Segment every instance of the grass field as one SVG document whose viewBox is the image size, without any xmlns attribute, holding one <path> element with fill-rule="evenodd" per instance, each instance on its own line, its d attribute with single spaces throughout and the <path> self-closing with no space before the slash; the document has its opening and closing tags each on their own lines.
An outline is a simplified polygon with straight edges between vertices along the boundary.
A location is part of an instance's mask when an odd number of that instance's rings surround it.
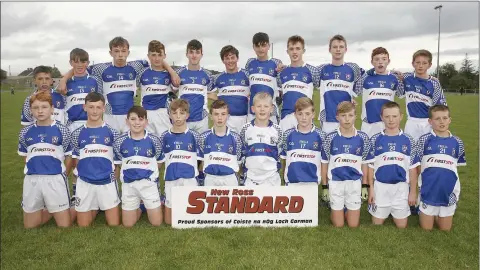
<svg viewBox="0 0 480 270">
<path fill-rule="evenodd" d="M 256 268 L 273 268 L 380 269 L 479 269 L 479 193 L 478 156 L 479 104 L 477 95 L 458 96 L 453 94 L 446 97 L 452 110 L 451 131 L 465 141 L 468 167 L 458 168 L 462 186 L 459 206 L 455 215 L 453 230 L 449 233 L 437 231 L 425 232 L 419 228 L 417 215 L 409 218 L 409 229 L 397 230 L 390 219 L 381 227 L 371 226 L 370 217 L 363 204 L 361 215 L 361 226 L 357 229 L 342 228 L 338 229 L 332 227 L 328 218 L 329 212 L 322 206 L 319 211 L 319 226 L 315 228 L 297 229 L 293 228 L 277 229 L 256 228 L 175 230 L 163 225 L 159 228 L 152 228 L 144 215 L 135 228 L 127 229 L 122 227 L 110 228 L 106 226 L 104 216 L 100 214 L 92 227 L 84 229 L 77 228 L 57 229 L 52 220 L 40 229 L 28 230 L 23 229 L 21 204 L 23 177 L 23 159 L 16 154 L 18 135 L 20 128 L 20 109 L 27 92 L 16 92 L 15 97 L 4 91 L 1 96 L 1 269 L 159 269 L 182 268 L 187 269 Z M 361 126 L 358 118 L 356 127 Z"/>
</svg>

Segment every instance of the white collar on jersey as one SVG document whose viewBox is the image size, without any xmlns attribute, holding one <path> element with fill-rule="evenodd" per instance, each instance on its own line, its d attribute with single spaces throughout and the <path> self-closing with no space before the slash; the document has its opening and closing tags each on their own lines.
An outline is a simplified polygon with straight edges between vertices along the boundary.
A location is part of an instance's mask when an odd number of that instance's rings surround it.
<svg viewBox="0 0 480 270">
<path fill-rule="evenodd" d="M 178 133 L 171 132 L 173 131 L 171 129 L 173 128 L 169 128 L 168 131 L 170 134 L 180 134 Z M 189 130 L 188 125 L 186 129 L 183 133 L 184 134 L 186 134 Z"/>
<path fill-rule="evenodd" d="M 391 74 L 390 70 L 387 70 L 387 74 L 377 74 L 380 75 L 390 75 Z M 377 75 L 376 71 L 374 69 L 373 74 L 376 75 Z"/>
<path fill-rule="evenodd" d="M 228 136 L 230 133 L 230 129 L 227 125 L 226 130 L 226 132 L 224 136 Z M 218 136 L 215 132 L 214 128 L 212 125 L 211 131 L 214 135 Z"/>
<path fill-rule="evenodd" d="M 394 136 L 399 136 L 403 134 L 403 130 L 401 129 L 399 129 L 399 133 L 396 135 Z M 385 129 L 384 128 L 381 132 L 382 135 L 390 136 L 385 134 Z"/>
<path fill-rule="evenodd" d="M 267 126 L 267 127 L 271 127 L 273 124 L 273 123 L 270 119 Z M 255 119 L 254 118 L 251 122 L 252 126 L 255 126 L 255 122 L 254 124 Z"/>
<path fill-rule="evenodd" d="M 354 133 L 353 137 L 357 136 L 358 133 L 356 128 L 354 126 L 353 128 L 355 133 Z M 340 129 L 338 126 L 337 131 L 338 135 L 343 136 L 340 131 Z"/>
<path fill-rule="evenodd" d="M 413 77 L 417 78 L 415 71 L 413 73 Z M 430 74 L 427 79 L 428 80 L 432 79 L 431 78 Z M 418 78 L 423 79 L 425 78 L 418 77 Z"/>
<path fill-rule="evenodd" d="M 103 124 L 99 127 L 105 127 L 106 123 L 104 122 L 101 123 Z M 82 125 L 86 128 L 90 128 L 88 127 L 87 126 L 87 122 L 84 124 Z"/>
<path fill-rule="evenodd" d="M 147 130 L 143 131 L 145 132 L 144 135 L 143 139 L 146 139 L 148 135 L 148 131 Z M 134 139 L 131 137 L 131 133 L 130 129 L 127 133 L 128 135 L 127 136 L 132 139 Z"/>
<path fill-rule="evenodd" d="M 431 134 L 437 137 L 439 137 L 434 131 L 432 128 L 431 133 Z M 448 138 L 449 137 L 452 137 L 453 136 L 451 132 L 448 130 L 449 134 Z"/>
<path fill-rule="evenodd" d="M 305 62 L 304 61 L 303 65 L 294 67 L 291 65 L 291 62 L 287 67 L 297 68 L 304 67 L 305 67 L 307 63 Z"/>
<path fill-rule="evenodd" d="M 312 127 L 310 131 L 308 132 L 313 132 L 315 130 L 316 126 L 313 124 L 312 123 Z M 300 131 L 298 129 L 298 123 L 295 127 L 295 130 L 300 133 L 304 133 Z"/>
<path fill-rule="evenodd" d="M 201 71 L 204 69 L 202 68 L 204 67 L 200 66 L 199 70 L 190 70 L 188 67 L 188 65 L 186 65 L 183 67 L 187 70 L 192 71 Z"/>
<path fill-rule="evenodd" d="M 86 79 L 88 79 L 90 75 L 87 71 L 86 74 L 87 75 L 76 77 L 78 78 L 82 78 L 86 77 Z M 75 76 L 72 76 L 71 79 L 73 82 L 75 80 Z"/>
<path fill-rule="evenodd" d="M 48 126 L 52 126 L 56 125 L 56 120 L 52 120 L 52 123 Z M 35 127 L 38 127 L 37 122 L 37 120 L 35 120 L 34 123 Z"/>
</svg>

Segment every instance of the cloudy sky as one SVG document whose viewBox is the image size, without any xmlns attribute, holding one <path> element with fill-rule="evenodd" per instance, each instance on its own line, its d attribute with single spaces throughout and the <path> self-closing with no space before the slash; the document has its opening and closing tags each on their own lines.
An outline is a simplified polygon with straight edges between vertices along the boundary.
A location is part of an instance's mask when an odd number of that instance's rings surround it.
<svg viewBox="0 0 480 270">
<path fill-rule="evenodd" d="M 315 65 L 329 62 L 328 39 L 336 33 L 344 35 L 349 42 L 345 61 L 354 62 L 365 68 L 370 68 L 370 52 L 376 47 L 381 46 L 389 49 L 391 60 L 390 67 L 405 71 L 411 68 L 411 56 L 416 49 L 427 49 L 437 55 L 438 11 L 433 9 L 438 3 L 433 2 L 413 3 L 346 3 L 283 3 L 279 2 L 261 3 L 138 3 L 9 3 L 1 2 L 1 68 L 8 71 L 9 65 L 13 76 L 27 68 L 42 64 L 56 66 L 64 73 L 69 67 L 68 59 L 70 50 L 76 47 L 86 49 L 95 63 L 110 61 L 108 43 L 114 36 L 122 36 L 129 40 L 131 53 L 129 59 L 146 59 L 147 45 L 150 40 L 155 39 L 165 43 L 169 62 L 178 65 L 186 64 L 185 47 L 188 41 L 195 38 L 202 41 L 204 49 L 203 67 L 222 71 L 224 67 L 219 56 L 220 49 L 227 44 L 235 45 L 240 51 L 239 65 L 243 67 L 247 59 L 254 56 L 250 39 L 257 32 L 267 32 L 274 44 L 273 56 L 289 64 L 289 59 L 286 53 L 286 42 L 289 36 L 297 34 L 305 37 L 307 50 L 303 59 L 308 63 Z M 460 63 L 466 53 L 478 65 L 479 54 L 478 3 L 454 3 L 442 2 L 440 64 L 447 62 Z"/>
</svg>

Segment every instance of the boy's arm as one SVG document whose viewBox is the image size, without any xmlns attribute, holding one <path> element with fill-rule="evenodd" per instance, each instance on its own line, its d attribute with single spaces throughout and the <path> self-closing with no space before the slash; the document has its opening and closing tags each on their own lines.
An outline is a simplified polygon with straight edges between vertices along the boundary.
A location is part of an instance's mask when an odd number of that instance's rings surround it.
<svg viewBox="0 0 480 270">
<path fill-rule="evenodd" d="M 166 60 L 163 60 L 163 65 L 167 71 L 170 75 L 172 83 L 173 86 L 178 87 L 179 87 L 180 83 L 180 78 L 177 73 L 169 64 Z"/>
<path fill-rule="evenodd" d="M 433 99 L 432 100 L 433 105 L 441 104 L 447 106 L 446 98 L 445 98 L 443 90 L 438 79 L 434 78 L 432 78 L 432 82 L 434 87 Z"/>
<path fill-rule="evenodd" d="M 412 168 L 410 169 L 409 170 L 410 190 L 408 200 L 409 205 L 412 206 L 416 205 L 417 195 L 417 185 L 418 179 L 417 168 Z"/>
<path fill-rule="evenodd" d="M 22 109 L 21 118 L 21 125 L 23 126 L 27 126 L 33 123 L 34 121 L 30 108 L 29 98 L 26 98 L 23 105 Z"/>
<path fill-rule="evenodd" d="M 60 80 L 56 88 L 56 91 L 62 94 L 62 95 L 66 95 L 67 93 L 66 84 L 69 79 L 73 77 L 74 74 L 73 69 L 70 69 L 70 70 L 66 72 Z"/>
</svg>

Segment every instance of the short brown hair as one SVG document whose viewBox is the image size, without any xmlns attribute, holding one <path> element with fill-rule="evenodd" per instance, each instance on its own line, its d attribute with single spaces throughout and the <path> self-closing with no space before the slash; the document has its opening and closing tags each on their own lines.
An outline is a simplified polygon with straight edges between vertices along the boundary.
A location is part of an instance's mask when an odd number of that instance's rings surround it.
<svg viewBox="0 0 480 270">
<path fill-rule="evenodd" d="M 227 110 L 227 112 L 229 112 L 229 108 L 227 103 L 223 100 L 219 99 L 213 102 L 210 107 L 210 114 L 213 114 L 213 110 L 216 109 L 226 108 Z"/>
<path fill-rule="evenodd" d="M 346 113 L 352 111 L 356 112 L 356 108 L 354 104 L 352 102 L 348 101 L 343 101 L 342 103 L 341 101 L 337 107 L 337 111 L 336 114 Z"/>
<path fill-rule="evenodd" d="M 128 119 L 132 113 L 136 114 L 139 118 L 143 119 L 147 119 L 147 113 L 146 109 L 140 106 L 136 105 L 135 105 L 128 111 L 127 116 Z"/>
<path fill-rule="evenodd" d="M 345 38 L 343 38 L 345 37 L 339 34 L 338 34 L 336 35 L 335 35 L 330 39 L 329 44 L 329 50 L 331 47 L 331 45 L 334 40 L 343 41 L 345 43 L 345 47 L 347 47 L 347 42 Z"/>
<path fill-rule="evenodd" d="M 450 111 L 448 106 L 446 105 L 440 104 L 436 104 L 438 105 L 431 106 L 429 109 L 428 114 L 430 119 L 432 119 L 433 115 L 434 112 L 443 111 L 447 111 L 449 114 L 450 117 Z"/>
<path fill-rule="evenodd" d="M 152 52 L 161 53 L 165 54 L 165 48 L 164 44 L 159 41 L 155 40 L 153 40 L 149 42 L 148 48 L 148 52 Z"/>
<path fill-rule="evenodd" d="M 295 104 L 295 112 L 303 110 L 309 107 L 312 107 L 312 112 L 315 111 L 314 103 L 313 102 L 310 98 L 306 97 L 302 97 L 297 100 Z"/>
<path fill-rule="evenodd" d="M 289 44 L 293 44 L 292 45 L 298 42 L 301 43 L 303 48 L 305 47 L 305 42 L 303 38 L 301 36 L 297 35 L 292 35 L 294 36 L 289 37 L 287 43 L 287 49 Z"/>
<path fill-rule="evenodd" d="M 175 112 L 177 109 L 181 109 L 189 113 L 189 106 L 190 108 L 188 101 L 184 100 L 186 99 L 182 99 L 178 98 L 180 99 L 175 99 L 170 103 L 170 107 L 169 111 L 171 112 Z"/>
<path fill-rule="evenodd" d="M 221 60 L 223 61 L 225 56 L 229 55 L 227 54 L 232 54 L 236 55 L 237 59 L 239 56 L 239 51 L 235 47 L 231 45 L 226 45 L 228 46 L 225 46 L 221 49 L 220 54 Z"/>
<path fill-rule="evenodd" d="M 124 38 L 120 36 L 116 37 L 109 42 L 109 47 L 111 51 L 114 47 L 119 47 L 126 46 L 128 50 L 129 48 L 129 42 Z"/>
<path fill-rule="evenodd" d="M 52 68 L 48 66 L 44 66 L 42 65 L 34 68 L 33 73 L 33 77 L 36 78 L 36 77 L 39 73 L 43 73 L 50 74 L 51 77 L 52 75 Z"/>
<path fill-rule="evenodd" d="M 89 61 L 89 55 L 85 50 L 78 48 L 74 48 L 70 53 L 70 61 L 72 61 L 77 62 L 75 61 L 85 62 Z"/>
<path fill-rule="evenodd" d="M 383 115 L 383 111 L 386 109 L 394 108 L 398 108 L 400 111 L 400 113 L 402 113 L 400 109 L 400 105 L 396 102 L 392 101 L 389 101 L 382 105 L 381 110 L 381 115 Z"/>
<path fill-rule="evenodd" d="M 95 102 L 102 101 L 104 105 L 105 103 L 105 99 L 103 95 L 97 92 L 89 92 L 85 98 L 85 104 L 87 104 L 87 102 Z"/>
<path fill-rule="evenodd" d="M 52 97 L 49 91 L 41 91 L 31 96 L 29 100 L 29 104 L 30 106 L 32 105 L 34 101 L 39 100 L 37 101 L 48 102 L 52 107 L 53 103 Z"/>
<path fill-rule="evenodd" d="M 432 53 L 427 50 L 423 49 L 416 51 L 413 55 L 412 59 L 412 63 L 415 62 L 415 59 L 420 56 L 423 56 L 428 58 L 429 59 L 429 63 L 432 63 Z"/>
<path fill-rule="evenodd" d="M 386 54 L 389 59 L 389 54 L 387 50 L 385 48 L 381 47 L 378 47 L 376 48 L 372 51 L 371 58 L 373 61 L 374 56 L 381 54 Z"/>
</svg>

